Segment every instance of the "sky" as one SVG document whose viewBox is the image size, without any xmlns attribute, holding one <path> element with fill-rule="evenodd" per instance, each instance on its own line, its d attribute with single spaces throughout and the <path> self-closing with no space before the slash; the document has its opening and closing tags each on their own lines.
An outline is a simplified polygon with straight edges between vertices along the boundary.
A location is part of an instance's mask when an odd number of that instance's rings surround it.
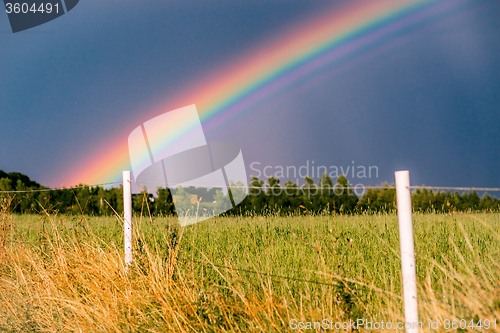
<svg viewBox="0 0 500 333">
<path fill-rule="evenodd" d="M 0 13 L 0 170 L 21 172 L 43 185 L 54 187 L 76 183 L 115 181 L 106 173 L 88 179 L 80 170 L 100 164 L 99 155 L 127 144 L 128 133 L 169 106 L 182 107 L 174 103 L 181 94 L 187 104 L 192 104 L 187 93 L 203 84 L 208 86 L 236 66 L 244 66 L 253 54 L 271 52 L 280 40 L 289 39 L 322 17 L 356 6 L 364 6 L 368 1 L 300 1 L 296 0 L 248 1 L 211 0 L 197 1 L 110 1 L 82 0 L 73 10 L 55 20 L 22 32 L 12 33 L 6 12 Z M 367 179 L 347 174 L 352 184 L 377 185 L 383 182 L 394 182 L 394 171 L 409 170 L 413 185 L 500 187 L 500 2 L 493 0 L 457 1 L 449 3 L 439 15 L 428 16 L 374 44 L 369 44 L 332 62 L 328 62 L 287 83 L 272 93 L 241 106 L 230 116 L 218 118 L 216 126 L 203 124 L 207 141 L 226 141 L 238 144 L 243 154 L 248 175 L 256 175 L 267 166 L 267 175 L 274 175 L 281 167 L 324 166 L 330 170 L 375 166 L 378 172 Z"/>
</svg>

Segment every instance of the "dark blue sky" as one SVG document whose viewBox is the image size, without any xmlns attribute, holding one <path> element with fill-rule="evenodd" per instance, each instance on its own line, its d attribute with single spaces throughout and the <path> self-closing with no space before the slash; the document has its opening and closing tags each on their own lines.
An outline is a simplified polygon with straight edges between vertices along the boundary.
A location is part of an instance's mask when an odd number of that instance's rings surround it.
<svg viewBox="0 0 500 333">
<path fill-rule="evenodd" d="M 251 107 L 240 116 L 228 121 L 222 129 L 206 133 L 209 141 L 233 141 L 241 146 L 249 174 L 255 174 L 250 167 L 251 162 L 259 162 L 261 166 L 301 166 L 310 163 L 328 166 L 378 166 L 379 178 L 351 180 L 355 184 L 375 185 L 383 181 L 393 182 L 393 171 L 409 168 L 413 184 L 448 186 L 477 186 L 500 187 L 500 4 L 495 0 L 478 0 L 458 9 L 446 19 L 430 22 L 389 42 L 368 57 L 359 56 L 340 69 L 327 66 L 295 83 L 279 93 Z M 229 62 L 242 58 L 266 40 L 286 31 L 332 7 L 330 1 L 178 1 L 108 2 L 83 0 L 69 13 L 44 25 L 16 34 L 11 33 L 6 13 L 0 14 L 0 170 L 23 172 L 38 182 L 53 186 L 56 179 L 84 156 L 89 156 L 107 141 L 147 120 L 147 110 L 187 89 L 200 78 Z"/>
</svg>

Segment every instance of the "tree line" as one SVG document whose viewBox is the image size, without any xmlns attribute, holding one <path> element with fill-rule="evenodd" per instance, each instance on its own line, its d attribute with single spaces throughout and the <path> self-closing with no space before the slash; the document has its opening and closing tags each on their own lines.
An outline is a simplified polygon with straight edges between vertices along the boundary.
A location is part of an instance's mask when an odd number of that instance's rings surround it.
<svg viewBox="0 0 500 333">
<path fill-rule="evenodd" d="M 310 177 L 305 177 L 304 185 L 300 186 L 290 181 L 281 184 L 279 179 L 271 177 L 265 181 L 256 177 L 252 177 L 248 196 L 238 205 L 225 213 L 230 215 L 245 214 L 302 214 L 306 213 L 343 214 L 390 212 L 396 210 L 396 193 L 394 187 L 386 183 L 380 188 L 366 190 L 362 195 L 358 196 L 344 175 L 337 177 L 335 184 L 326 172 L 316 184 Z M 48 191 L 29 192 L 35 190 L 50 190 L 33 181 L 27 176 L 16 172 L 6 173 L 0 170 L 0 191 L 28 191 L 23 193 L 0 193 L 0 197 L 10 198 L 10 209 L 17 213 L 36 213 L 45 210 L 51 213 L 101 215 L 123 214 L 123 190 L 121 186 L 108 188 L 80 185 L 74 188 L 52 190 Z M 475 191 L 467 192 L 441 192 L 424 189 L 412 191 L 412 205 L 414 210 L 419 211 L 451 212 L 456 211 L 500 211 L 500 200 L 486 193 L 480 197 Z M 174 195 L 191 197 L 194 206 L 198 202 L 215 202 L 220 195 L 221 189 L 211 188 L 212 189 L 191 187 L 179 189 L 157 188 L 154 196 L 146 187 L 138 194 L 133 195 L 133 211 L 137 213 L 150 214 L 158 216 L 175 215 Z M 241 195 L 241 189 L 233 189 L 232 196 Z"/>
</svg>

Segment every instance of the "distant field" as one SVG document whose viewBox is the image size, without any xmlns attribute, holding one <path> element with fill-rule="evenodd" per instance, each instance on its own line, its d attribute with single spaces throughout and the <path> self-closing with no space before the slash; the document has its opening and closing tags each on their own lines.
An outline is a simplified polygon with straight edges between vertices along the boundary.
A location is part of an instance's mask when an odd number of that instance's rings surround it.
<svg viewBox="0 0 500 333">
<path fill-rule="evenodd" d="M 329 320 L 336 322 L 359 318 L 396 323 L 403 320 L 397 215 L 393 214 L 342 216 L 289 216 L 218 217 L 181 230 L 173 218 L 135 218 L 134 263 L 127 275 L 122 263 L 123 231 L 121 222 L 116 217 L 4 215 L 1 221 L 11 221 L 13 228 L 7 229 L 5 251 L 0 257 L 0 329 L 55 331 L 232 331 L 289 331 L 292 318 L 303 322 Z M 489 320 L 500 319 L 500 213 L 474 214 L 414 214 L 414 222 L 420 317 L 424 325 L 439 318 L 443 332 L 445 319 Z"/>
</svg>

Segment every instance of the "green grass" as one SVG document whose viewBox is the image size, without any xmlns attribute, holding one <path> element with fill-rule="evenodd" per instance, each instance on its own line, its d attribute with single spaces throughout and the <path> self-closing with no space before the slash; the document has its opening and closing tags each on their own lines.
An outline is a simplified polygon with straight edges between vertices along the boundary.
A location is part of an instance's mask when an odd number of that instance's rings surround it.
<svg viewBox="0 0 500 333">
<path fill-rule="evenodd" d="M 190 326 L 216 331 L 287 331 L 290 318 L 308 320 L 330 318 L 337 320 L 364 318 L 383 318 L 389 320 L 402 320 L 401 273 L 397 216 L 393 214 L 337 216 L 288 216 L 219 217 L 181 229 L 174 218 L 135 217 L 134 266 L 129 274 L 142 279 L 151 278 L 151 274 L 158 274 L 159 267 L 152 270 L 153 262 L 170 262 L 177 251 L 172 283 L 186 280 L 187 289 L 194 292 L 185 302 L 194 314 L 177 326 L 168 322 L 153 320 L 146 313 L 145 327 L 137 329 L 146 331 L 146 327 L 174 327 L 178 330 L 191 331 Z M 497 294 L 500 287 L 500 213 L 451 214 L 414 213 L 413 218 L 421 320 L 427 322 L 427 318 L 492 318 L 498 315 L 499 305 Z M 7 247 L 12 251 L 21 246 L 37 253 L 49 253 L 55 249 L 42 243 L 56 238 L 69 244 L 84 243 L 107 253 L 121 253 L 123 246 L 123 229 L 120 221 L 115 217 L 11 215 L 13 228 L 9 230 Z M 20 277 L 11 269 L 1 271 L 4 280 L 15 281 Z M 250 300 L 263 309 L 261 314 L 251 310 Z M 163 308 L 159 301 L 148 305 L 149 310 Z M 9 311 L 3 308 L 4 318 L 9 317 Z M 47 265 L 55 259 L 43 259 Z M 35 321 L 38 328 L 47 325 Z M 130 319 L 119 317 L 125 324 Z"/>
</svg>

